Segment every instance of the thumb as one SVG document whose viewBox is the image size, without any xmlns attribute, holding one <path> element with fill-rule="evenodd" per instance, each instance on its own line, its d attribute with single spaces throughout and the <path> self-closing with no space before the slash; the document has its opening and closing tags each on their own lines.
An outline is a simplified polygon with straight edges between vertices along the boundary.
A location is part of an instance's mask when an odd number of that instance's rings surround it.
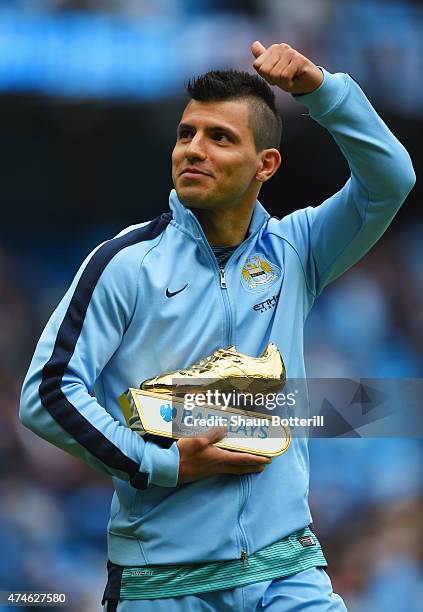
<svg viewBox="0 0 423 612">
<path fill-rule="evenodd" d="M 262 44 L 261 42 L 257 41 L 255 41 L 251 46 L 251 50 L 255 58 L 257 58 L 261 56 L 266 50 L 266 49 Z"/>
</svg>

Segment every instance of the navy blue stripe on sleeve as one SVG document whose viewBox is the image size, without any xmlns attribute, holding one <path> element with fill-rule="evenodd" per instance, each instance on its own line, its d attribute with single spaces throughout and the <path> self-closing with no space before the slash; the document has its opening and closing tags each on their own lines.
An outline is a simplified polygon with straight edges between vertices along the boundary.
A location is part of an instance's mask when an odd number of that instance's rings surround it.
<svg viewBox="0 0 423 612">
<path fill-rule="evenodd" d="M 104 269 L 115 255 L 124 248 L 140 242 L 153 239 L 161 234 L 171 220 L 171 213 L 164 213 L 146 225 L 131 231 L 119 237 L 109 240 L 96 251 L 85 268 L 79 280 L 58 333 L 51 357 L 44 367 L 39 392 L 42 403 L 56 422 L 80 444 L 103 463 L 114 469 L 123 471 L 129 475 L 131 484 L 136 488 L 142 489 L 148 486 L 148 474 L 139 472 L 139 465 L 123 453 L 86 419 L 69 401 L 62 391 L 61 386 L 64 374 L 74 352 L 95 287 Z"/>
</svg>

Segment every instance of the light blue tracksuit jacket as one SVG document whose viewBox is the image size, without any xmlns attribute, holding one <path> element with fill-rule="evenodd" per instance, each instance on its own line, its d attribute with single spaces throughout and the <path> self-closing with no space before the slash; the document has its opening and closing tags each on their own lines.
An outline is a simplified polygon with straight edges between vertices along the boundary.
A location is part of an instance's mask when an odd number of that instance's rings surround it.
<svg viewBox="0 0 423 612">
<path fill-rule="evenodd" d="M 348 75 L 324 73 L 323 84 L 316 91 L 300 98 L 314 120 L 329 130 L 349 164 L 351 176 L 343 188 L 319 206 L 298 210 L 280 220 L 271 217 L 257 201 L 247 236 L 231 256 L 222 275 L 212 251 L 195 216 L 179 202 L 174 190 L 170 196 L 171 211 L 148 223 L 132 226 L 94 250 L 83 263 L 71 286 L 50 319 L 40 339 L 23 386 L 20 414 L 21 421 L 37 434 L 112 477 L 115 487 L 108 530 L 109 559 L 119 565 L 134 565 L 212 561 L 240 558 L 242 549 L 251 554 L 312 522 L 307 502 L 309 470 L 306 439 L 293 439 L 288 451 L 276 459 L 262 473 L 242 476 L 220 475 L 178 487 L 178 453 L 176 442 L 168 449 L 144 440 L 126 426 L 117 399 L 122 392 L 157 374 L 185 367 L 219 348 L 234 344 L 240 352 L 257 357 L 271 340 L 280 348 L 289 378 L 305 378 L 303 351 L 303 325 L 312 305 L 324 287 L 362 257 L 386 229 L 414 184 L 415 176 L 408 153 L 380 119 L 357 84 Z M 169 298 L 165 292 L 174 293 L 186 285 L 184 290 Z"/>
</svg>

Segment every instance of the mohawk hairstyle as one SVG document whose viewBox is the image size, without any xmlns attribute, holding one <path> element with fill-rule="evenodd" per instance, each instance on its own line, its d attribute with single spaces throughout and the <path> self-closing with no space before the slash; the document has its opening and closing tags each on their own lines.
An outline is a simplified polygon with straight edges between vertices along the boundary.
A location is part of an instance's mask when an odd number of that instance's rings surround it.
<svg viewBox="0 0 423 612">
<path fill-rule="evenodd" d="M 255 145 L 258 152 L 267 148 L 275 148 L 279 149 L 282 131 L 282 121 L 276 107 L 274 93 L 266 81 L 258 76 L 243 71 L 229 70 L 223 71 L 215 70 L 189 80 L 186 88 L 191 99 L 203 102 L 216 102 L 230 100 L 246 100 L 250 107 L 250 126 L 253 130 Z"/>
</svg>

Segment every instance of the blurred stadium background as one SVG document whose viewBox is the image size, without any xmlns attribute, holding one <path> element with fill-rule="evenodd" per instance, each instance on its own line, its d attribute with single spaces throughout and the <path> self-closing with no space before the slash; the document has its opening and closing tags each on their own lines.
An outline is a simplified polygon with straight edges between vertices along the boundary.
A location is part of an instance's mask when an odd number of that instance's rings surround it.
<svg viewBox="0 0 423 612">
<path fill-rule="evenodd" d="M 347 71 L 358 81 L 390 127 L 410 151 L 417 171 L 423 156 L 423 7 L 421 2 L 355 0 L 0 0 L 0 186 L 2 219 L 0 231 L 0 589 L 66 591 L 72 599 L 71 612 L 97 611 L 105 582 L 105 533 L 111 495 L 110 481 L 26 431 L 17 421 L 18 392 L 38 336 L 81 261 L 92 247 L 132 223 L 146 220 L 166 209 L 171 180 L 170 157 L 177 121 L 184 104 L 184 81 L 193 74 L 221 67 L 250 68 L 249 44 L 257 38 L 268 44 L 284 40 L 332 72 Z M 423 599 L 422 441 L 415 439 L 312 440 L 311 503 L 316 529 L 324 545 L 335 590 L 342 594 L 352 612 L 416 612 Z M 422 189 L 419 182 L 390 230 L 363 261 L 329 288 L 317 304 L 307 324 L 307 360 L 310 376 L 421 377 L 423 366 L 423 246 Z M 304 109 L 286 95 L 277 96 L 284 119 L 283 168 L 264 189 L 261 200 L 278 217 L 294 209 L 318 203 L 341 187 L 349 171 L 330 136 L 303 115 Z"/>
</svg>

